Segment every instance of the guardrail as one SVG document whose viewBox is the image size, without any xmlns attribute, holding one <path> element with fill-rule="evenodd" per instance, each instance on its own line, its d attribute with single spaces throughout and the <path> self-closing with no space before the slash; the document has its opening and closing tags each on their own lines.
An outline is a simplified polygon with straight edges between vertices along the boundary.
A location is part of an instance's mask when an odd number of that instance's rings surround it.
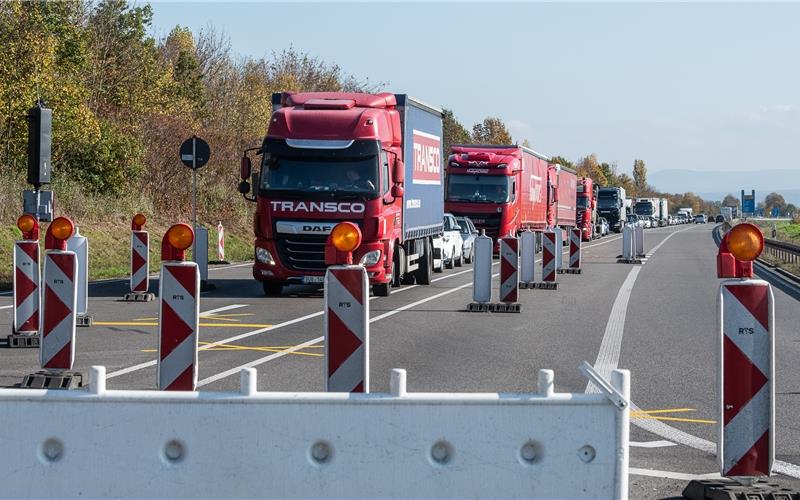
<svg viewBox="0 0 800 500">
<path fill-rule="evenodd" d="M 769 254 L 787 263 L 796 263 L 800 262 L 800 246 L 777 240 L 765 238 L 765 251 Z"/>
<path fill-rule="evenodd" d="M 105 368 L 92 366 L 90 390 L 0 389 L 0 486 L 0 498 L 41 498 L 455 498 L 627 498 L 630 379 L 627 370 L 615 370 L 609 383 L 585 365 L 581 370 L 601 389 L 601 394 L 554 393 L 553 371 L 540 370 L 537 393 L 408 393 L 405 370 L 392 370 L 389 394 L 258 392 L 255 369 L 243 369 L 240 392 L 175 392 L 106 390 Z"/>
</svg>

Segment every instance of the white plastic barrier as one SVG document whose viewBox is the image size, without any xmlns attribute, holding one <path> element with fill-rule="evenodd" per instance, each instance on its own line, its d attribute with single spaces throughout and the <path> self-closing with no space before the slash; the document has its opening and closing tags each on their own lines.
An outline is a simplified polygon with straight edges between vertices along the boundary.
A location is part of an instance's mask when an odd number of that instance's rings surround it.
<svg viewBox="0 0 800 500">
<path fill-rule="evenodd" d="M 67 250 L 75 253 L 77 258 L 77 268 L 76 279 L 77 285 L 76 308 L 75 312 L 77 316 L 86 316 L 88 313 L 88 276 L 89 246 L 88 239 L 79 233 L 79 227 L 75 226 L 74 234 L 67 240 Z"/>
<path fill-rule="evenodd" d="M 61 391 L 0 389 L 0 417 L 5 422 L 25 422 L 25 433 L 11 425 L 0 426 L 0 472 L 1 496 L 20 498 L 131 498 L 169 497 L 262 498 L 627 498 L 629 414 L 629 372 L 615 371 L 611 383 L 599 380 L 603 394 L 554 394 L 552 370 L 539 371 L 539 394 L 465 393 L 407 393 L 404 370 L 393 370 L 390 394 L 316 393 L 257 393 L 255 369 L 243 369 L 240 393 L 129 391 L 106 391 L 104 367 L 92 367 L 90 391 Z"/>
<path fill-rule="evenodd" d="M 635 257 L 635 231 L 634 226 L 626 223 L 623 227 L 622 250 L 621 258 L 625 260 L 633 260 Z"/>
<path fill-rule="evenodd" d="M 520 281 L 524 283 L 535 282 L 535 267 L 536 237 L 534 232 L 526 230 L 520 234 L 520 274 L 521 272 Z"/>
</svg>

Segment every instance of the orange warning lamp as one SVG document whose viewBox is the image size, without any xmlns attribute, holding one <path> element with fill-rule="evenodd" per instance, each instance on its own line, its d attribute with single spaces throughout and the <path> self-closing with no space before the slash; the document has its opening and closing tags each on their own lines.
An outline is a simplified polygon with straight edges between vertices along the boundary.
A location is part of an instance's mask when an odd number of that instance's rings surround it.
<svg viewBox="0 0 800 500">
<path fill-rule="evenodd" d="M 742 223 L 735 226 L 727 232 L 720 243 L 717 261 L 718 278 L 746 278 L 753 277 L 753 261 L 761 254 L 764 248 L 764 235 L 758 227 L 749 223 Z"/>
<path fill-rule="evenodd" d="M 325 261 L 327 265 L 336 264 L 352 264 L 352 253 L 360 244 L 362 240 L 362 235 L 358 226 L 351 222 L 341 222 L 334 227 L 329 236 L 325 248 Z"/>
<path fill-rule="evenodd" d="M 23 240 L 39 240 L 39 226 L 36 217 L 30 214 L 24 214 L 17 219 L 17 226 L 22 233 Z"/>
<path fill-rule="evenodd" d="M 147 220 L 145 216 L 141 213 L 137 213 L 133 218 L 131 224 L 131 229 L 135 231 L 140 231 L 145 224 Z"/>
<path fill-rule="evenodd" d="M 70 219 L 63 217 L 57 217 L 48 227 L 45 237 L 45 249 L 50 250 L 66 250 L 66 241 L 74 234 L 74 224 Z"/>
<path fill-rule="evenodd" d="M 161 252 L 161 257 L 162 261 L 172 260 L 173 261 L 183 261 L 185 258 L 185 250 L 191 246 L 194 240 L 194 233 L 191 227 L 187 224 L 183 223 L 173 225 L 169 228 L 162 239 Z"/>
</svg>

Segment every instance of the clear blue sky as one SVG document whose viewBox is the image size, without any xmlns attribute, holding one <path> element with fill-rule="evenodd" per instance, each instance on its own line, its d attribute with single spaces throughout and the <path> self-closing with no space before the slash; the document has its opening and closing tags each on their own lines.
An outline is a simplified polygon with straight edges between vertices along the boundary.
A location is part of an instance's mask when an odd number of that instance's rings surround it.
<svg viewBox="0 0 800 500">
<path fill-rule="evenodd" d="M 375 81 L 388 81 L 387 91 L 408 93 L 430 103 L 450 108 L 468 128 L 489 114 L 503 118 L 516 140 L 529 139 L 535 150 L 574 159 L 594 151 L 602 161 L 618 161 L 619 171 L 630 171 L 634 158 L 643 158 L 651 171 L 672 168 L 707 170 L 744 170 L 764 168 L 797 168 L 800 139 L 800 66 L 798 62 L 800 5 L 698 4 L 375 4 L 319 4 L 152 2 L 154 13 L 153 34 L 162 38 L 178 23 L 196 32 L 210 25 L 228 35 L 235 55 L 260 57 L 291 46 L 339 65 L 348 73 Z"/>
</svg>

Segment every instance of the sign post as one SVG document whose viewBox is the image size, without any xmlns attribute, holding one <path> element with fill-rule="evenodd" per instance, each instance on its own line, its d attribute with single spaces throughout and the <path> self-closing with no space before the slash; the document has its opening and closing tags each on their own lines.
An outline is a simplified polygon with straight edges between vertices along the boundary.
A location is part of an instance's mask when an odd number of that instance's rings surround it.
<svg viewBox="0 0 800 500">
<path fill-rule="evenodd" d="M 183 164 L 192 169 L 192 194 L 193 204 L 192 227 L 196 235 L 198 230 L 197 221 L 197 170 L 206 165 L 211 155 L 210 147 L 206 141 L 196 136 L 193 136 L 183 142 L 180 148 L 180 158 Z M 198 247 L 196 238 L 195 237 L 192 248 L 192 258 L 195 263 L 199 263 L 197 256 Z M 207 273 L 207 256 L 203 258 L 206 268 L 200 270 L 201 274 Z M 207 239 L 206 241 L 206 252 L 207 250 Z"/>
</svg>

